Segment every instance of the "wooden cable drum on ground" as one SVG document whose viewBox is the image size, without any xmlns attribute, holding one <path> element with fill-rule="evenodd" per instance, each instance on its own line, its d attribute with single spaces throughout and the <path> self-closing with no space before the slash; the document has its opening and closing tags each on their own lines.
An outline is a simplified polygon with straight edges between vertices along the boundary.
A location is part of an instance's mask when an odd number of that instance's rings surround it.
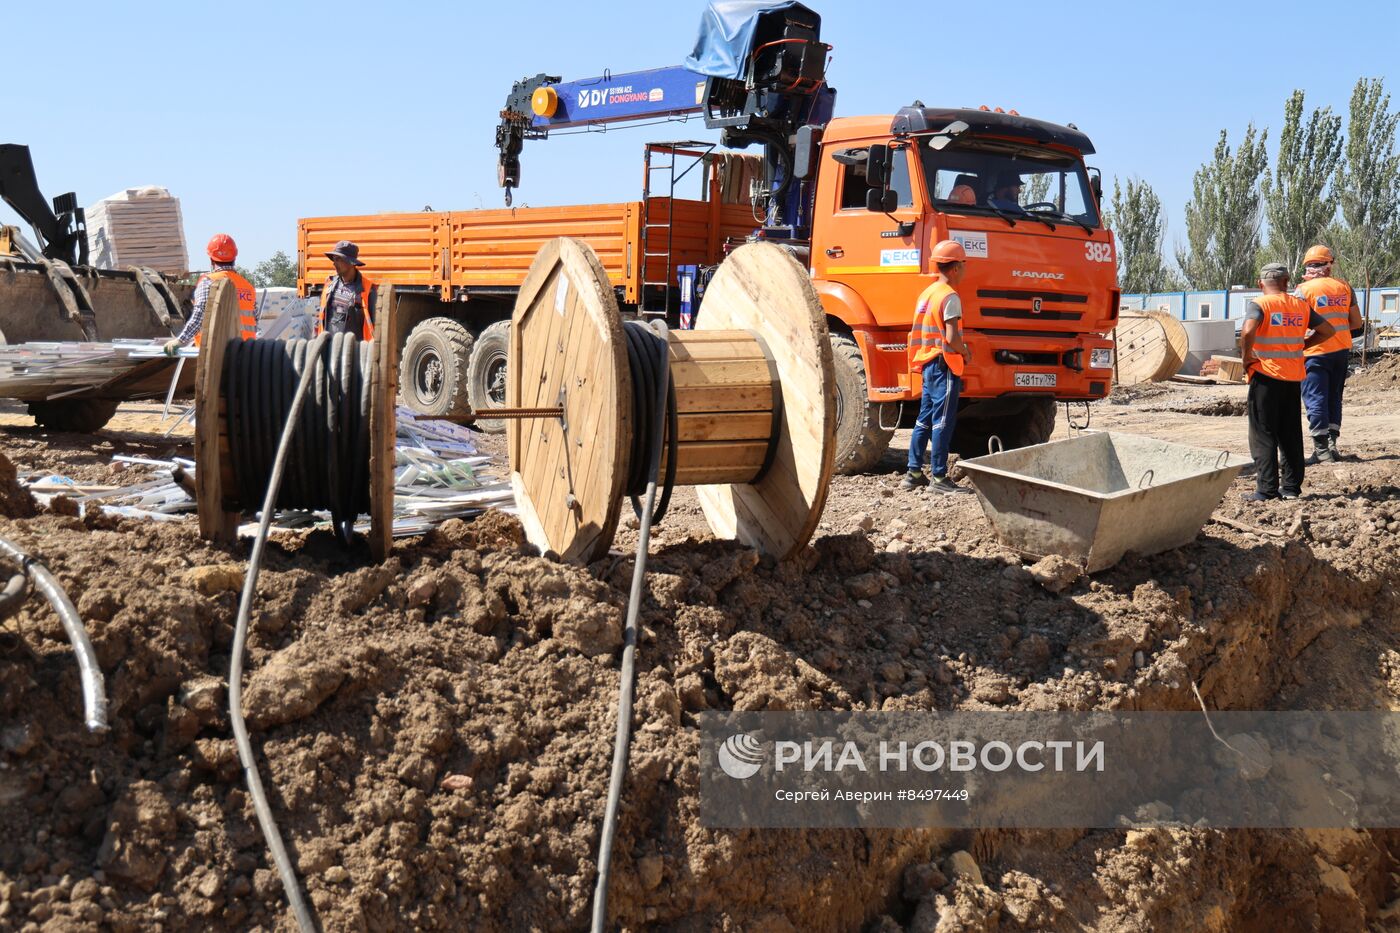
<svg viewBox="0 0 1400 933">
<path fill-rule="evenodd" d="M 238 341 L 239 315 L 234 284 L 225 280 L 214 282 L 206 307 L 196 381 L 195 483 L 200 532 L 205 539 L 233 543 L 244 512 L 262 509 L 262 497 L 245 495 L 249 488 L 266 490 L 268 475 L 239 475 L 240 463 L 268 463 L 276 450 L 286 419 L 279 417 L 253 418 L 247 394 L 230 399 L 229 391 L 239 392 L 251 371 L 231 362 L 258 351 L 260 381 L 276 382 L 279 387 L 257 397 L 273 413 L 290 404 L 291 360 L 298 350 L 310 351 L 315 341 Z M 365 505 L 370 518 L 369 546 L 377 561 L 389 553 L 392 537 L 397 382 L 396 299 L 393 286 L 380 286 L 375 311 L 376 330 L 385 338 L 368 342 L 368 366 L 358 365 L 344 386 L 336 385 L 327 369 L 326 391 L 337 395 L 343 418 L 355 417 L 355 441 L 336 450 L 350 455 L 331 466 L 293 451 L 285 467 L 282 497 L 287 496 L 287 476 L 298 473 L 306 486 L 316 486 L 317 471 L 331 470 L 335 481 L 344 483 L 345 500 Z M 366 359 L 358 340 L 343 340 L 346 361 Z M 308 399 L 296 438 L 301 439 L 316 408 Z M 251 436 L 259 449 L 257 457 L 243 456 Z M 321 427 L 332 439 L 336 432 L 325 423 Z M 232 426 L 233 415 L 242 413 L 241 423 Z"/>
<path fill-rule="evenodd" d="M 1114 333 L 1117 361 L 1117 383 L 1125 385 L 1168 380 L 1181 369 L 1189 342 L 1179 322 L 1164 312 L 1134 313 L 1122 313 Z"/>
<path fill-rule="evenodd" d="M 668 331 L 665 340 L 674 394 L 675 435 L 666 432 L 662 475 L 671 467 L 669 450 L 675 445 L 674 483 L 695 486 L 707 521 L 716 536 L 740 541 L 780 560 L 794 555 L 812 538 L 822 511 L 834 463 L 835 402 L 833 364 L 824 314 L 806 271 L 778 246 L 753 243 L 734 251 L 712 278 L 695 331 Z M 589 246 L 576 239 L 557 239 L 541 248 L 521 289 L 512 320 L 507 408 L 562 407 L 563 416 L 507 423 L 511 479 L 526 536 L 542 552 L 566 561 L 589 562 L 605 555 L 611 545 L 634 462 L 634 432 L 650 430 L 634 416 L 634 375 L 622 318 L 607 273 Z"/>
</svg>

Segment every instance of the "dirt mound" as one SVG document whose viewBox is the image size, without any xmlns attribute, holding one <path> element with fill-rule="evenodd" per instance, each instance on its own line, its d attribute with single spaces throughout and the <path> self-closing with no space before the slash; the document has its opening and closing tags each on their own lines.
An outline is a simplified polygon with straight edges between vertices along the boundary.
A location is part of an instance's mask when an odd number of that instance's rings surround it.
<svg viewBox="0 0 1400 933">
<path fill-rule="evenodd" d="M 36 514 L 37 506 L 31 494 L 19 484 L 17 470 L 9 458 L 0 452 L 0 517 L 9 518 L 26 518 Z"/>
<path fill-rule="evenodd" d="M 1115 383 L 1104 401 L 1114 405 L 1126 405 L 1135 404 L 1143 400 L 1174 393 L 1175 388 L 1167 383 L 1153 383 L 1149 382 L 1130 385 Z"/>
<path fill-rule="evenodd" d="M 1366 389 L 1377 390 L 1400 388 L 1400 353 L 1388 353 L 1376 359 L 1367 366 L 1358 368 L 1348 381 L 1348 386 Z"/>
<path fill-rule="evenodd" d="M 884 496 L 885 480 L 868 476 L 870 532 L 833 528 L 797 561 L 777 566 L 733 545 L 669 534 L 647 580 L 631 767 L 622 806 L 610 904 L 615 924 L 631 928 L 817 930 L 1261 929 L 1312 916 L 1318 929 L 1362 929 L 1394 899 L 1395 834 L 1363 833 L 1321 841 L 1299 833 L 1119 832 L 711 831 L 698 826 L 696 713 L 709 709 L 1193 709 L 1195 681 L 1213 708 L 1321 707 L 1390 708 L 1396 696 L 1400 548 L 1395 466 L 1377 462 L 1308 475 L 1312 500 L 1251 509 L 1231 498 L 1219 513 L 1258 528 L 1257 534 L 1213 524 L 1193 546 L 1084 578 L 1029 569 L 989 537 L 974 500 Z M 611 747 L 621 620 L 632 558 L 616 555 L 583 569 L 528 556 L 515 520 L 493 513 L 471 524 L 452 522 L 380 565 L 315 533 L 270 549 L 252 625 L 246 707 L 283 829 L 325 929 L 576 929 L 586 925 Z M 189 524 L 167 526 L 49 515 L 0 525 L 0 534 L 34 550 L 62 579 L 88 622 L 111 695 L 113 732 L 96 738 L 81 731 L 76 669 L 56 618 L 36 600 L 6 625 L 25 645 L 0 664 L 0 928 L 30 922 L 173 930 L 270 928 L 287 923 L 285 900 L 266 856 L 228 732 L 223 684 L 244 553 L 205 546 Z"/>
</svg>

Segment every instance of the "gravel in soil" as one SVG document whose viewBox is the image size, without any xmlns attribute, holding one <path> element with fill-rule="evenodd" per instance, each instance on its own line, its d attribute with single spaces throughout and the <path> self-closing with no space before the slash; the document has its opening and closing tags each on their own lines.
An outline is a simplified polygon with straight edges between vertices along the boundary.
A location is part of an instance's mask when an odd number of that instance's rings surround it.
<svg viewBox="0 0 1400 933">
<path fill-rule="evenodd" d="M 1214 832 L 1169 828 L 1132 832 L 712 831 L 698 825 L 698 713 L 706 710 L 1195 709 L 1194 682 L 1212 708 L 1396 708 L 1400 701 L 1400 631 L 1394 582 L 1400 572 L 1400 463 L 1386 450 L 1361 448 L 1360 459 L 1309 473 L 1305 500 L 1246 505 L 1240 480 L 1195 543 L 1172 553 L 1128 560 L 1090 579 L 1052 560 L 1029 566 L 994 540 L 974 498 L 899 493 L 896 472 L 837 480 L 818 540 L 797 560 L 779 565 L 705 534 L 694 498 L 682 490 L 655 548 L 644 608 L 631 765 L 623 802 L 609 908 L 619 928 L 768 930 L 1382 930 L 1396 918 L 1396 832 Z M 616 553 L 586 569 L 532 557 L 515 520 L 493 513 L 472 523 L 453 521 L 378 564 L 320 534 L 282 536 L 268 554 L 250 634 L 245 705 L 279 819 L 325 929 L 576 929 L 586 927 L 611 747 L 622 620 L 636 531 L 623 528 Z M 68 588 L 90 628 L 111 697 L 112 733 L 92 737 L 81 729 L 76 668 L 56 617 L 35 599 L 0 631 L 0 929 L 286 929 L 290 919 L 244 789 L 226 718 L 224 678 L 247 546 L 224 550 L 200 542 L 191 523 L 156 525 L 48 513 L 0 520 L 0 534 L 39 554 Z M 11 432 L 2 443 L 17 463 L 64 457 Z"/>
</svg>

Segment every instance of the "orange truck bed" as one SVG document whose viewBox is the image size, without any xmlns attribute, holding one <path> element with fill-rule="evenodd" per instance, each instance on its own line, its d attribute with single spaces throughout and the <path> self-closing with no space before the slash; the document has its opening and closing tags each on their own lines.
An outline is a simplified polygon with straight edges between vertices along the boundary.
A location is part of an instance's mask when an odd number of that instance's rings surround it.
<svg viewBox="0 0 1400 933">
<path fill-rule="evenodd" d="M 303 297 L 323 284 L 334 269 L 324 254 L 342 239 L 357 243 L 368 277 L 377 282 L 432 288 L 443 301 L 472 298 L 473 293 L 500 296 L 519 286 L 541 244 L 555 237 L 574 237 L 584 240 L 595 250 L 625 303 L 638 304 L 644 286 L 675 285 L 675 268 L 682 264 L 709 264 L 719 262 L 726 239 L 746 237 L 757 225 L 747 204 L 654 197 L 644 202 L 446 212 L 393 213 L 301 219 L 298 226 L 298 289 Z"/>
</svg>

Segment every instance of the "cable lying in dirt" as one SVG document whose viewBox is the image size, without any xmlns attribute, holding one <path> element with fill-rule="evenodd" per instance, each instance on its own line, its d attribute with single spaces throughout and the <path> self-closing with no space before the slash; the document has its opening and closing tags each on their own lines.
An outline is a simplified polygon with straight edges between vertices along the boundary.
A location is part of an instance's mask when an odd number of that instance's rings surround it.
<svg viewBox="0 0 1400 933">
<path fill-rule="evenodd" d="M 321 368 L 307 364 L 302 369 L 285 421 L 267 482 L 261 517 L 241 595 L 232 648 L 229 678 L 229 710 L 239 756 L 261 829 L 274 860 L 300 930 L 307 933 L 316 929 L 314 920 L 302 894 L 295 869 L 289 858 L 261 781 L 242 710 L 242 669 L 252 603 L 272 518 L 276 508 L 284 470 L 312 378 Z M 328 337 L 324 334 L 311 342 L 306 356 L 313 359 L 318 359 Z"/>
<path fill-rule="evenodd" d="M 85 723 L 91 732 L 104 732 L 108 730 L 105 682 L 92 645 L 77 610 L 56 578 L 44 565 L 8 540 L 0 539 L 0 552 L 17 562 L 38 590 L 49 602 L 58 616 L 77 657 L 84 700 Z M 13 579 L 4 591 L 9 594 L 13 585 Z"/>
<path fill-rule="evenodd" d="M 674 391 L 669 372 L 669 352 L 664 324 L 657 323 L 657 331 L 629 323 L 627 327 L 634 374 L 644 370 L 653 379 L 635 387 L 638 409 L 651 415 L 649 435 L 643 428 L 649 422 L 639 419 L 635 423 L 638 440 L 634 442 L 634 455 L 644 449 L 647 454 L 645 498 L 641 506 L 634 497 L 633 504 L 639 520 L 637 553 L 626 615 L 614 755 L 600 843 L 591 930 L 600 933 L 606 928 L 606 909 L 611 857 L 617 826 L 617 811 L 628 760 L 634 688 L 638 619 L 645 577 L 651 527 L 654 520 L 659 520 L 669 499 L 677 457 L 672 448 L 665 493 L 660 508 L 656 508 L 656 496 L 663 445 L 669 416 L 673 443 L 675 435 Z M 642 396 L 649 387 L 654 395 L 656 404 L 644 403 Z M 655 353 L 650 361 L 645 359 L 648 349 Z M 641 438 L 645 438 L 648 447 L 642 447 Z"/>
</svg>

